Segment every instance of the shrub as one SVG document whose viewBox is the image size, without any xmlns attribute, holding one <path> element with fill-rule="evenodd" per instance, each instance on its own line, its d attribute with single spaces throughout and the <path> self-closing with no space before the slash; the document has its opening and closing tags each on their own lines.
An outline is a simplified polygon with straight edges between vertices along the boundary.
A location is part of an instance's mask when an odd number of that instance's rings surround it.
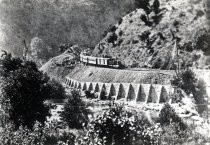
<svg viewBox="0 0 210 145">
<path fill-rule="evenodd" d="M 140 17 L 140 18 L 145 24 L 146 25 L 150 27 L 151 25 L 152 27 L 152 22 L 150 22 L 146 15 L 142 14 Z"/>
<path fill-rule="evenodd" d="M 136 7 L 136 8 L 140 8 L 144 10 L 148 16 L 149 13 L 150 15 L 151 9 L 149 1 L 151 0 L 135 0 L 135 3 L 134 3 Z"/>
<path fill-rule="evenodd" d="M 203 35 L 197 35 L 200 37 L 197 37 L 195 42 L 194 47 L 198 50 L 202 50 L 204 53 L 204 55 L 210 55 L 210 49 L 209 51 L 210 44 L 209 43 L 210 37 L 210 33 L 207 31 L 205 31 L 201 34 Z"/>
<path fill-rule="evenodd" d="M 159 14 L 160 11 L 159 6 L 160 8 L 160 4 L 159 0 L 154 0 L 153 5 L 153 9 L 156 15 Z"/>
<path fill-rule="evenodd" d="M 85 135 L 79 137 L 77 141 L 76 142 L 81 145 L 87 145 L 85 144 L 93 145 L 98 144 L 111 145 L 130 145 L 141 144 L 148 145 L 157 143 L 159 138 L 159 134 L 157 132 L 157 128 L 150 126 L 151 125 L 147 121 L 142 119 L 138 119 L 137 115 L 128 111 L 126 111 L 121 107 L 118 106 L 114 108 L 111 108 L 107 111 L 101 115 L 91 120 L 86 129 L 85 130 Z"/>
<path fill-rule="evenodd" d="M 189 69 L 182 72 L 181 72 L 171 81 L 172 85 L 177 86 L 179 88 L 180 88 L 188 95 L 192 94 L 194 99 L 197 105 L 198 104 L 205 104 L 205 99 L 207 96 L 206 90 L 205 87 L 205 83 L 202 81 L 197 79 L 195 75 L 192 70 Z M 206 110 L 206 106 L 204 105 L 199 105 L 198 108 L 198 112 L 201 113 L 205 110 Z"/>
<path fill-rule="evenodd" d="M 120 39 L 117 43 L 118 47 L 119 46 L 123 43 L 123 39 Z"/>
<path fill-rule="evenodd" d="M 121 36 L 123 35 L 123 31 L 121 30 L 120 30 L 118 35 Z"/>
<path fill-rule="evenodd" d="M 121 17 L 118 22 L 118 25 L 122 24 L 123 20 Z"/>
<path fill-rule="evenodd" d="M 85 94 L 86 98 L 91 99 L 95 99 L 96 97 L 94 93 L 91 93 L 91 91 L 85 91 Z"/>
<path fill-rule="evenodd" d="M 205 136 L 195 131 L 196 129 L 194 125 L 189 126 L 186 130 L 180 130 L 179 124 L 173 123 L 167 126 L 163 126 L 162 128 L 162 132 L 163 132 L 161 136 L 161 144 L 166 145 L 170 144 L 177 145 L 182 145 L 180 144 L 189 145 L 202 145 L 208 142 L 209 141 L 209 137 L 207 136 Z"/>
<path fill-rule="evenodd" d="M 117 33 L 110 33 L 107 38 L 108 43 L 110 43 L 114 44 L 114 43 L 117 39 L 118 38 L 116 34 Z"/>
<path fill-rule="evenodd" d="M 47 82 L 49 83 L 47 84 L 49 88 L 48 94 L 49 92 L 49 98 L 47 99 L 64 99 L 66 98 L 65 89 L 61 84 L 54 79 L 51 80 Z"/>
<path fill-rule="evenodd" d="M 105 30 L 103 35 L 104 37 L 109 33 L 115 33 L 115 32 L 117 28 L 115 25 L 109 25 L 108 29 L 106 31 Z"/>
<path fill-rule="evenodd" d="M 38 69 L 35 63 L 31 61 L 23 61 L 18 58 L 14 58 L 10 55 L 6 55 L 2 60 L 2 75 L 3 79 L 2 90 L 0 101 L 2 109 L 6 112 L 8 118 L 15 126 L 17 129 L 21 125 L 25 127 L 26 126 L 31 129 L 36 121 L 43 123 L 45 122 L 47 116 L 50 116 L 50 111 L 49 113 L 50 106 L 43 103 L 48 99 L 52 97 L 50 91 L 53 87 L 49 85 L 49 77 L 38 70 Z"/>
<path fill-rule="evenodd" d="M 88 107 L 86 105 L 82 100 L 79 92 L 75 90 L 74 89 L 71 93 L 71 94 L 68 99 L 68 101 L 65 105 L 64 107 L 64 111 L 62 111 L 60 115 L 62 120 L 66 122 L 70 128 L 74 128 L 79 129 L 83 127 L 83 124 L 86 124 L 88 121 L 88 116 L 89 112 L 86 108 Z"/>
<path fill-rule="evenodd" d="M 161 126 L 165 126 L 169 125 L 173 123 L 177 123 L 182 130 L 185 130 L 187 126 L 183 123 L 182 119 L 176 114 L 174 109 L 167 103 L 166 103 L 161 110 L 159 116 L 159 121 L 161 125 Z"/>
<path fill-rule="evenodd" d="M 32 131 L 26 128 L 21 126 L 18 130 L 15 130 L 11 124 L 9 124 L 5 127 L 0 130 L 0 140 L 1 144 L 10 145 L 23 145 L 21 144 L 28 145 L 55 145 L 62 144 L 69 145 L 73 145 L 75 140 L 75 136 L 71 133 L 64 132 L 60 134 L 56 128 L 56 124 L 49 124 L 48 126 L 46 125 L 44 126 L 37 122 L 34 126 Z"/>
</svg>

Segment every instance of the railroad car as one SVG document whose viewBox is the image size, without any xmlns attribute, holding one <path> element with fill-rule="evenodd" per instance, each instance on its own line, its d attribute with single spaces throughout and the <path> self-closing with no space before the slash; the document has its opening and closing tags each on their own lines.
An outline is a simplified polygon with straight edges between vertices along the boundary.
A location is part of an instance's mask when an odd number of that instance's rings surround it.
<svg viewBox="0 0 210 145">
<path fill-rule="evenodd" d="M 80 61 L 86 64 L 100 66 L 105 67 L 109 67 L 118 68 L 119 66 L 118 61 L 114 59 L 109 58 L 97 57 L 89 56 L 81 54 L 80 55 Z"/>
</svg>

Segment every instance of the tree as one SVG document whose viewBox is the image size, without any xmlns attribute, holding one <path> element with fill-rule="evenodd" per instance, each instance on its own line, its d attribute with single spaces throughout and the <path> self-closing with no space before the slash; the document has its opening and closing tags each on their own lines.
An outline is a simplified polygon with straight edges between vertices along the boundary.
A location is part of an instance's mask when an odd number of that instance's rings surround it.
<svg viewBox="0 0 210 145">
<path fill-rule="evenodd" d="M 210 32 L 206 31 L 202 32 L 202 36 L 201 34 L 199 37 L 197 37 L 194 45 L 197 50 L 202 50 L 203 51 L 205 55 L 210 55 L 210 48 L 209 50 L 210 45 L 209 40 L 210 42 Z"/>
<path fill-rule="evenodd" d="M 149 15 L 151 11 L 150 5 L 149 1 L 151 0 L 135 0 L 135 4 L 136 8 L 140 8 L 144 10 L 145 11 L 147 15 Z"/>
<path fill-rule="evenodd" d="M 156 15 L 159 14 L 160 11 L 159 6 L 160 8 L 160 4 L 159 0 L 154 0 L 153 7 L 154 11 Z"/>
<path fill-rule="evenodd" d="M 117 40 L 118 37 L 117 36 L 115 32 L 110 32 L 112 33 L 108 33 L 107 40 L 108 43 L 112 43 L 114 45 L 116 40 Z"/>
<path fill-rule="evenodd" d="M 198 109 L 199 113 L 201 113 L 206 109 L 205 102 L 205 98 L 207 98 L 207 94 L 206 92 L 205 85 L 204 81 L 197 79 L 193 71 L 189 69 L 182 72 L 181 72 L 171 81 L 172 85 L 176 86 L 180 88 L 188 95 L 192 94 L 194 99 L 197 105 L 198 104 L 199 104 Z"/>
<path fill-rule="evenodd" d="M 71 94 L 68 99 L 68 101 L 65 105 L 64 107 L 64 111 L 62 111 L 60 115 L 62 120 L 66 122 L 70 128 L 74 128 L 78 129 L 83 127 L 83 124 L 86 124 L 88 120 L 88 116 L 89 112 L 86 108 L 88 107 L 86 105 L 82 100 L 79 92 L 75 90 L 74 89 L 71 93 Z"/>
<path fill-rule="evenodd" d="M 174 109 L 167 103 L 165 104 L 164 105 L 160 112 L 159 117 L 160 124 L 163 126 L 164 125 L 170 125 L 172 123 L 178 123 L 179 125 L 183 130 L 187 128 L 186 127 L 184 123 L 183 123 L 181 119 L 176 113 Z"/>
<path fill-rule="evenodd" d="M 9 54 L 2 59 L 2 77 L 3 81 L 2 88 L 2 93 L 0 99 L 1 106 L 8 115 L 8 119 L 13 123 L 16 129 L 21 125 L 30 129 L 32 129 L 35 122 L 38 121 L 44 124 L 47 116 L 51 116 L 49 111 L 51 106 L 43 103 L 54 95 L 48 91 L 54 88 L 50 85 L 49 80 L 50 80 L 48 76 L 39 71 L 35 63 L 31 61 L 23 61 L 18 58 L 14 58 Z M 61 95 L 58 92 L 57 95 Z"/>
<path fill-rule="evenodd" d="M 149 124 L 149 122 L 145 119 L 139 119 L 137 115 L 137 112 L 133 111 L 125 111 L 125 109 L 120 106 L 116 106 L 115 108 L 111 108 L 90 121 L 84 131 L 85 131 L 84 135 L 79 138 L 78 137 L 77 143 L 81 145 L 94 145 L 98 144 L 109 145 L 138 145 L 136 144 L 144 145 L 148 145 L 157 143 L 158 137 L 156 136 L 157 132 L 157 128 L 155 128 Z"/>
<path fill-rule="evenodd" d="M 47 99 L 65 99 L 67 97 L 65 92 L 65 88 L 58 82 L 54 79 L 50 80 L 49 80 L 46 86 L 46 87 L 48 90 L 48 94 L 49 94 Z"/>
</svg>

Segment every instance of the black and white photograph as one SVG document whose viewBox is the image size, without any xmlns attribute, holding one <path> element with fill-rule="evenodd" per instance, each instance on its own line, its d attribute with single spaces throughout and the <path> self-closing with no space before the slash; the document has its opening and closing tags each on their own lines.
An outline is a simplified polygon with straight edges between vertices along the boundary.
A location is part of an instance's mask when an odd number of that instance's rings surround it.
<svg viewBox="0 0 210 145">
<path fill-rule="evenodd" d="M 210 30 L 210 0 L 0 0 L 0 145 L 210 145 Z"/>
</svg>

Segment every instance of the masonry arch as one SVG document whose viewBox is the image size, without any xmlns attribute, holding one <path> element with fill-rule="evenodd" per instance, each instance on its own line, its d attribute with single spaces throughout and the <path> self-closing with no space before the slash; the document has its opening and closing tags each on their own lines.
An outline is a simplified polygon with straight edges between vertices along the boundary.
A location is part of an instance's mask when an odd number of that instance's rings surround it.
<svg viewBox="0 0 210 145">
<path fill-rule="evenodd" d="M 87 85 L 88 84 L 84 83 L 82 90 L 85 91 L 87 90 Z"/>
<path fill-rule="evenodd" d="M 127 97 L 127 101 L 131 101 L 135 100 L 136 94 L 134 88 L 132 84 L 130 84 L 129 87 Z"/>
<path fill-rule="evenodd" d="M 139 88 L 136 101 L 139 102 L 145 102 L 146 100 L 146 94 L 142 85 L 140 85 Z"/>
<path fill-rule="evenodd" d="M 159 103 L 163 103 L 167 102 L 169 98 L 168 95 L 166 88 L 163 86 L 162 85 L 161 92 L 159 102 Z"/>
<path fill-rule="evenodd" d="M 100 92 L 99 85 L 97 82 L 94 90 L 94 92 Z"/>
<path fill-rule="evenodd" d="M 126 94 L 125 89 L 123 85 L 124 84 L 120 84 L 117 97 L 117 101 L 118 100 L 126 97 Z"/>
<path fill-rule="evenodd" d="M 150 88 L 148 97 L 147 102 L 148 103 L 157 103 L 158 97 L 154 87 L 151 85 Z"/>
<path fill-rule="evenodd" d="M 88 89 L 88 91 L 93 91 L 93 84 L 91 82 Z"/>
<path fill-rule="evenodd" d="M 104 83 L 101 89 L 99 97 L 100 97 L 100 100 L 106 100 L 107 98 L 107 90 L 105 85 Z"/>
</svg>

